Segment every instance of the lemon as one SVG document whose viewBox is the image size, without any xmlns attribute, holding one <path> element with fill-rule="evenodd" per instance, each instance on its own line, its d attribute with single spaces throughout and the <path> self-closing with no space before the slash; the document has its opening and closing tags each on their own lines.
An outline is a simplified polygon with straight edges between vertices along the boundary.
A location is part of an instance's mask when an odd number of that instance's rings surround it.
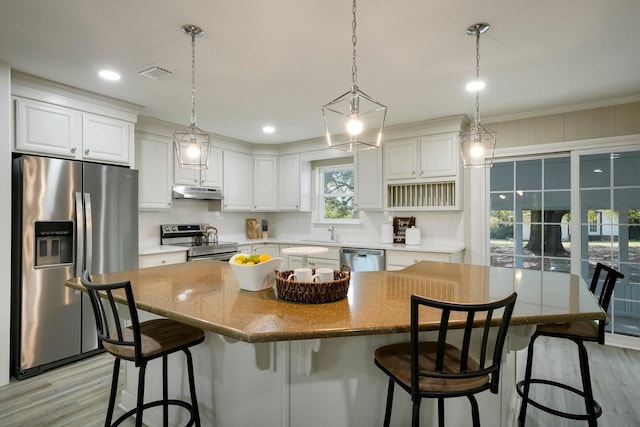
<svg viewBox="0 0 640 427">
<path fill-rule="evenodd" d="M 246 262 L 246 258 L 248 258 L 244 255 L 238 255 L 236 258 L 236 263 L 240 264 L 244 264 Z"/>
<path fill-rule="evenodd" d="M 245 265 L 250 266 L 254 265 L 256 264 L 252 261 L 249 261 L 245 263 Z"/>
<path fill-rule="evenodd" d="M 270 260 L 271 258 L 271 257 L 268 253 L 264 253 L 259 256 L 259 260 L 260 262 L 264 262 Z"/>
</svg>

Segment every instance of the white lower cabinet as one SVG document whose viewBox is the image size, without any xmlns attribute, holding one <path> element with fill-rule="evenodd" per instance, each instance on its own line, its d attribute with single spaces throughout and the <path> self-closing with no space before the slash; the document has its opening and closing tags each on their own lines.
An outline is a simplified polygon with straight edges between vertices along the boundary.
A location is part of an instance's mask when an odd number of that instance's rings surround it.
<svg viewBox="0 0 640 427">
<path fill-rule="evenodd" d="M 463 259 L 463 251 L 449 253 L 441 252 L 402 251 L 398 251 L 386 250 L 386 270 L 390 271 L 402 269 L 420 261 L 450 262 L 461 263 Z"/>
<path fill-rule="evenodd" d="M 318 268 L 331 268 L 336 270 L 340 270 L 339 253 L 339 248 L 329 248 L 328 252 L 319 255 L 309 256 L 308 259 L 308 267 L 313 269 Z M 284 258 L 288 269 L 303 268 L 303 256 L 295 255 L 290 255 Z"/>
<path fill-rule="evenodd" d="M 277 244 L 261 243 L 260 244 L 242 245 L 238 245 L 238 252 L 241 253 L 251 255 L 259 255 L 264 253 L 268 253 L 272 257 L 280 257 L 280 245 Z"/>
<path fill-rule="evenodd" d="M 149 254 L 139 255 L 139 268 L 144 268 L 179 263 L 186 262 L 186 251 L 181 251 L 177 252 L 172 252 Z"/>
</svg>

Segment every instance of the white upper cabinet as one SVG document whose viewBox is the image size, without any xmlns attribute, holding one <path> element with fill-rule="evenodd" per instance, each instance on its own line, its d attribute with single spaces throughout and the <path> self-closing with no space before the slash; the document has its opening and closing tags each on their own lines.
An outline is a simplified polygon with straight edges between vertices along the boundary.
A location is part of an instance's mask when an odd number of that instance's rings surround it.
<svg viewBox="0 0 640 427">
<path fill-rule="evenodd" d="M 15 99 L 16 132 L 15 141 L 17 151 L 50 154 L 74 159 L 81 151 L 81 140 L 82 112 L 27 99 Z"/>
<path fill-rule="evenodd" d="M 29 99 L 15 98 L 15 116 L 16 124 L 15 147 L 16 151 L 40 154 L 45 154 L 79 160 L 89 160 L 128 165 L 130 164 L 133 141 L 134 123 L 126 121 L 94 114 Z"/>
<path fill-rule="evenodd" d="M 439 135 L 425 136 L 420 138 L 420 154 L 419 159 L 420 163 L 419 176 L 423 178 L 450 176 L 455 176 L 459 173 L 460 155 L 458 151 L 457 136 L 445 133 L 445 135 Z"/>
<path fill-rule="evenodd" d="M 356 207 L 359 210 L 374 210 L 383 208 L 382 164 L 382 150 L 378 149 L 371 149 L 357 152 L 355 156 L 355 185 Z"/>
<path fill-rule="evenodd" d="M 278 160 L 276 156 L 261 156 L 253 156 L 254 172 L 254 202 L 253 209 L 257 211 L 277 211 L 277 168 Z"/>
<path fill-rule="evenodd" d="M 418 141 L 415 137 L 407 140 L 390 141 L 383 144 L 384 156 L 385 174 L 386 180 L 403 179 L 411 179 L 416 178 L 418 171 L 418 160 L 417 156 L 418 150 Z"/>
<path fill-rule="evenodd" d="M 384 176 L 385 182 L 383 194 L 385 201 L 385 209 L 428 210 L 458 210 L 462 208 L 462 183 L 461 160 L 458 148 L 458 132 L 449 132 L 445 133 L 391 141 L 384 144 Z"/>
<path fill-rule="evenodd" d="M 136 142 L 136 159 L 139 176 L 138 184 L 139 188 L 139 209 L 158 210 L 164 210 L 172 208 L 171 172 L 173 163 L 173 144 L 171 138 L 139 133 Z"/>
<path fill-rule="evenodd" d="M 223 186 L 224 200 L 223 202 L 224 210 L 229 210 L 248 211 L 252 210 L 253 179 L 252 168 L 252 160 L 251 155 L 245 153 L 228 150 L 224 150 L 223 155 L 224 168 L 223 173 Z"/>
<path fill-rule="evenodd" d="M 184 169 L 180 167 L 176 158 L 174 162 L 174 183 L 178 185 L 215 188 L 222 188 L 223 168 L 223 153 L 221 149 L 213 147 L 210 151 L 208 169 L 196 170 L 198 169 Z"/>
<path fill-rule="evenodd" d="M 459 174 L 461 162 L 457 144 L 458 140 L 457 134 L 450 133 L 439 135 L 432 135 L 394 141 L 390 141 L 383 145 L 385 158 L 385 180 L 412 180 L 429 181 L 429 178 L 455 177 Z"/>
<path fill-rule="evenodd" d="M 82 159 L 91 160 L 103 161 L 111 163 L 118 163 L 129 164 L 134 132 L 134 127 L 132 123 L 127 122 L 120 120 L 88 113 L 83 113 L 82 140 Z"/>
<path fill-rule="evenodd" d="M 299 155 L 296 154 L 292 155 L 286 155 L 280 156 L 279 161 L 278 197 L 278 205 L 280 210 L 287 211 L 297 211 L 301 210 L 301 172 Z"/>
</svg>

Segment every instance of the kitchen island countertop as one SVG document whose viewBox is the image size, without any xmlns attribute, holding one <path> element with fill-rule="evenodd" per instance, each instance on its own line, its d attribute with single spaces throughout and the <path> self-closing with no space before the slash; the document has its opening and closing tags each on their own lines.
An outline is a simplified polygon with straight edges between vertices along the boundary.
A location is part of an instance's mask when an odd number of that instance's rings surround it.
<svg viewBox="0 0 640 427">
<path fill-rule="evenodd" d="M 139 309 L 184 322 L 227 337 L 251 343 L 398 333 L 410 331 L 410 294 L 419 294 L 431 298 L 466 303 L 476 303 L 500 298 L 515 290 L 519 296 L 512 319 L 512 325 L 529 325 L 541 323 L 594 319 L 603 319 L 605 315 L 581 278 L 571 274 L 422 261 L 399 271 L 353 272 L 347 298 L 329 304 L 302 304 L 279 300 L 272 289 L 255 292 L 241 290 L 228 263 L 220 261 L 202 261 L 197 263 L 183 263 L 93 276 L 94 282 L 112 282 L 130 280 Z M 438 326 L 439 318 L 435 316 L 424 323 L 423 330 L 435 330 Z M 79 289 L 83 289 L 78 278 L 68 280 L 67 285 Z"/>
</svg>

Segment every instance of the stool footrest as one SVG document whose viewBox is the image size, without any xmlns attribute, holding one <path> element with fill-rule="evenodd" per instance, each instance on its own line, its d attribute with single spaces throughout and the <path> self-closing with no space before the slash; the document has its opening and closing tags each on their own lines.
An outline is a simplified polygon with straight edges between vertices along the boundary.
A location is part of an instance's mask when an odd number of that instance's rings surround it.
<svg viewBox="0 0 640 427">
<path fill-rule="evenodd" d="M 190 403 L 180 400 L 170 399 L 166 401 L 162 400 L 154 401 L 146 403 L 142 406 L 143 411 L 152 407 L 164 406 L 165 404 L 173 406 L 179 406 L 189 410 L 190 418 L 185 427 L 188 427 L 193 425 L 195 421 L 194 418 L 193 407 Z M 137 407 L 128 411 L 122 415 L 111 424 L 111 427 L 115 427 L 119 425 L 126 419 L 133 415 L 137 412 Z"/>
<path fill-rule="evenodd" d="M 526 398 L 526 402 L 543 411 L 558 416 L 565 418 L 577 420 L 588 420 L 593 418 L 593 416 L 589 414 L 578 414 L 560 411 L 556 409 L 548 407 L 539 403 L 529 397 Z M 543 384 L 564 389 L 585 398 L 585 394 L 582 390 L 554 381 L 542 379 L 536 379 L 532 378 L 529 382 L 531 384 Z M 525 400 L 523 388 L 525 384 L 525 381 L 521 381 L 516 384 L 516 389 L 521 398 Z M 602 415 L 602 407 L 594 400 L 595 419 Z"/>
</svg>

